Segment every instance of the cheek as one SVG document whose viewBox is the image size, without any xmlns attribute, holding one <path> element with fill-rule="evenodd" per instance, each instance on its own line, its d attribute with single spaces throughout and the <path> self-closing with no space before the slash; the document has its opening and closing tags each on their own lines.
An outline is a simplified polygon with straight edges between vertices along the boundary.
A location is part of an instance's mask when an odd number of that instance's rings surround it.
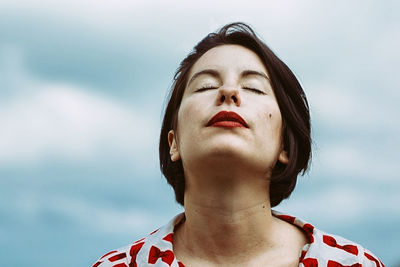
<svg viewBox="0 0 400 267">
<path fill-rule="evenodd" d="M 187 135 L 188 136 L 194 136 L 193 133 L 195 131 L 195 127 L 196 123 L 199 119 L 199 115 L 200 111 L 198 105 L 196 105 L 190 101 L 190 99 L 186 100 L 183 100 L 181 104 L 180 108 L 178 112 L 178 118 L 177 133 L 178 137 L 181 141 L 181 142 L 185 140 Z"/>
<path fill-rule="evenodd" d="M 280 134 L 282 129 L 282 117 L 278 107 L 274 112 L 270 112 L 268 115 L 268 120 L 270 121 L 271 129 L 277 130 L 275 131 Z"/>
<path fill-rule="evenodd" d="M 282 119 L 279 107 L 276 102 L 268 102 L 264 107 L 259 113 L 258 120 L 263 126 L 264 124 L 262 135 L 266 137 L 271 141 L 275 141 L 275 139 L 278 144 L 279 143 L 281 139 L 282 125 Z"/>
<path fill-rule="evenodd" d="M 188 101 L 184 101 L 186 102 L 182 102 L 178 114 L 178 131 L 181 131 L 185 129 L 190 126 L 190 121 L 193 116 L 195 113 L 193 106 L 188 103 Z"/>
<path fill-rule="evenodd" d="M 203 116 L 205 111 L 209 109 L 209 105 L 213 102 L 204 93 L 200 95 L 190 95 L 183 98 L 181 104 L 178 114 L 178 128 L 180 122 L 182 127 L 190 127 L 196 124 L 204 118 L 200 117 Z"/>
</svg>

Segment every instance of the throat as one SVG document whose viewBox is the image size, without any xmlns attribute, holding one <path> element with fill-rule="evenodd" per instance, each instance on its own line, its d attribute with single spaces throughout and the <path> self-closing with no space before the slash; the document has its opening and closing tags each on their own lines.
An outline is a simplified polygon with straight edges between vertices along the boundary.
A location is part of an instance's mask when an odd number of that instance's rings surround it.
<svg viewBox="0 0 400 267">
<path fill-rule="evenodd" d="M 274 236 L 274 224 L 269 205 L 268 203 L 263 202 L 248 208 L 235 211 L 229 210 L 215 209 L 204 207 L 186 207 L 185 220 L 176 230 L 174 241 L 174 245 L 177 249 L 176 253 L 183 255 L 194 255 L 200 259 L 205 259 L 209 260 L 216 259 L 227 261 L 231 259 L 239 259 L 246 260 L 248 256 L 272 249 L 276 244 Z"/>
<path fill-rule="evenodd" d="M 273 216 L 272 215 L 270 209 L 263 208 L 261 203 L 261 206 L 239 213 L 232 217 L 222 214 L 194 212 L 185 212 L 185 219 L 175 227 L 173 245 L 176 258 L 187 266 L 236 266 L 240 265 L 245 266 L 298 266 L 299 262 L 299 254 L 302 248 L 307 242 L 304 233 L 296 227 Z M 263 212 L 257 212 L 258 209 Z"/>
</svg>

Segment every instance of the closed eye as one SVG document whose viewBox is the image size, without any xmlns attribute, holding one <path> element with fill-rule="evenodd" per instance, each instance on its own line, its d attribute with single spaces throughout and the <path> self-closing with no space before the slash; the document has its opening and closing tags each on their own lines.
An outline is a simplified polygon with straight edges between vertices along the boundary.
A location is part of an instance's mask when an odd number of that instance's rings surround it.
<svg viewBox="0 0 400 267">
<path fill-rule="evenodd" d="M 248 87 L 242 87 L 243 89 L 248 90 L 257 94 L 261 94 L 264 95 L 267 94 L 263 91 L 256 88 Z"/>
<path fill-rule="evenodd" d="M 200 92 L 212 89 L 216 89 L 219 87 L 211 85 L 210 85 L 207 85 L 203 86 L 196 90 L 196 92 Z"/>
</svg>

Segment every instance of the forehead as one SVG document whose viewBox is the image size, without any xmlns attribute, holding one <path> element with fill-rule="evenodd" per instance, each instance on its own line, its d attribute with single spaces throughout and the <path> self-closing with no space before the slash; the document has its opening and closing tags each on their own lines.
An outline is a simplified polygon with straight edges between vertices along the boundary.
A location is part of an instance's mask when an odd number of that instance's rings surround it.
<svg viewBox="0 0 400 267">
<path fill-rule="evenodd" d="M 268 73 L 264 65 L 258 55 L 251 50 L 242 46 L 238 45 L 221 45 L 208 50 L 205 54 L 201 56 L 193 66 L 189 74 L 189 78 L 195 73 L 204 69 L 215 69 L 220 71 L 231 70 L 239 72 L 243 70 L 249 70 L 247 69 Z"/>
</svg>

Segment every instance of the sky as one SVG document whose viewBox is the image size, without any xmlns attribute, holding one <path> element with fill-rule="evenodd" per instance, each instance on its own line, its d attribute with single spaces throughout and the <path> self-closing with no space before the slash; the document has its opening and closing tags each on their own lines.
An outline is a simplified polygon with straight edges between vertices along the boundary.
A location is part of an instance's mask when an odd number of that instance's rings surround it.
<svg viewBox="0 0 400 267">
<path fill-rule="evenodd" d="M 398 248 L 400 216 L 400 168 L 397 150 L 400 146 L 400 84 L 397 71 L 400 63 L 399 2 L 392 0 L 319 1 L 315 0 L 283 1 L 131 1 L 64 1 L 37 0 L 25 1 L 1 0 L 0 5 L 0 238 L 2 266 L 89 266 L 107 251 L 129 244 L 169 221 L 175 215 L 183 210 L 175 201 L 173 191 L 159 172 L 158 139 L 165 101 L 174 73 L 180 62 L 200 39 L 227 23 L 237 21 L 248 22 L 268 45 L 295 72 L 307 95 L 311 110 L 313 145 L 313 157 L 310 172 L 298 178 L 298 185 L 291 197 L 274 209 L 298 216 L 322 230 L 343 236 L 368 248 L 380 257 L 387 266 L 399 264 Z"/>
</svg>

